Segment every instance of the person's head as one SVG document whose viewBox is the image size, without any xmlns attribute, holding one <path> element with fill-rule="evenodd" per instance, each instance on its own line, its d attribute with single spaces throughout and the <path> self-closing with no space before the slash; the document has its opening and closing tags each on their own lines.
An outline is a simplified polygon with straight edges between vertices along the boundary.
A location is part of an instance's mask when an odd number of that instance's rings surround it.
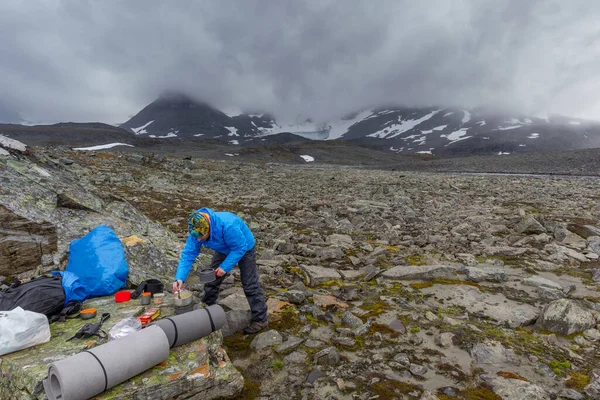
<svg viewBox="0 0 600 400">
<path fill-rule="evenodd" d="M 209 237 L 210 227 L 210 219 L 208 215 L 197 211 L 193 211 L 188 218 L 188 228 L 190 235 L 199 240 L 205 240 Z"/>
</svg>

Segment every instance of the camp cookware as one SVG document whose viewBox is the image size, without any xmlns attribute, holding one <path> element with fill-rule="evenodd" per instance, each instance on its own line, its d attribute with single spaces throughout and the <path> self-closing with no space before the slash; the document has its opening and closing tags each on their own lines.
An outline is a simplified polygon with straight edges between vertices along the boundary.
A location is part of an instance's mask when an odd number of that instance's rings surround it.
<svg viewBox="0 0 600 400">
<path fill-rule="evenodd" d="M 122 302 L 126 302 L 130 300 L 131 298 L 131 292 L 127 291 L 120 291 L 115 293 L 115 301 L 118 303 Z"/>
<path fill-rule="evenodd" d="M 94 318 L 97 314 L 97 310 L 95 308 L 91 308 L 89 309 L 85 309 L 80 311 L 80 318 L 85 320 Z"/>
<path fill-rule="evenodd" d="M 208 283 L 212 282 L 216 279 L 215 270 L 214 268 L 210 268 L 202 270 L 199 272 L 200 282 L 203 283 Z"/>
<path fill-rule="evenodd" d="M 177 295 L 174 299 L 174 305 L 177 307 L 182 307 L 187 306 L 191 304 L 193 299 L 192 294 L 190 291 L 186 290 L 180 290 Z"/>
</svg>

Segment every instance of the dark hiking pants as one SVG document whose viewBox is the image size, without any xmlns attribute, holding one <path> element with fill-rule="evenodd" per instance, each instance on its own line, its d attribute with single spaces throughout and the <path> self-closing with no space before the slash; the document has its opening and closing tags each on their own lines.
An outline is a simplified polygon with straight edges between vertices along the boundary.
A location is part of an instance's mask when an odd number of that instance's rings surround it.
<svg viewBox="0 0 600 400">
<path fill-rule="evenodd" d="M 267 321 L 267 310 L 266 301 L 259 280 L 256 264 L 256 259 L 255 248 L 250 249 L 252 250 L 247 251 L 238 263 L 243 289 L 251 309 L 252 317 L 252 321 L 262 322 Z M 215 304 L 218 298 L 220 286 L 227 275 L 216 278 L 214 282 L 206 283 L 204 287 L 205 293 L 202 300 L 206 305 L 211 305 Z M 225 259 L 226 255 L 215 251 L 211 264 L 211 268 L 217 269 Z"/>
</svg>

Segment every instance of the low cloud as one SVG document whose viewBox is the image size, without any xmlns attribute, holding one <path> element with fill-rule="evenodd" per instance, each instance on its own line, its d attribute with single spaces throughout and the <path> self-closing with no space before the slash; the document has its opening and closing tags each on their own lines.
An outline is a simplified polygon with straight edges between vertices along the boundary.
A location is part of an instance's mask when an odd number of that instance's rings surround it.
<svg viewBox="0 0 600 400">
<path fill-rule="evenodd" d="M 145 0 L 112 1 L 40 0 L 36 1 L 8 1 L 0 3 L 0 87 L 3 103 L 36 121 L 87 121 L 122 122 L 165 91 L 179 90 L 219 107 L 237 106 L 247 110 L 268 111 L 286 119 L 301 115 L 322 119 L 381 104 L 483 106 L 507 108 L 526 113 L 556 113 L 600 119 L 600 49 L 599 3 L 594 1 L 513 1 L 445 0 L 422 2 L 390 0 L 298 1 L 259 0 L 153 2 Z"/>
</svg>

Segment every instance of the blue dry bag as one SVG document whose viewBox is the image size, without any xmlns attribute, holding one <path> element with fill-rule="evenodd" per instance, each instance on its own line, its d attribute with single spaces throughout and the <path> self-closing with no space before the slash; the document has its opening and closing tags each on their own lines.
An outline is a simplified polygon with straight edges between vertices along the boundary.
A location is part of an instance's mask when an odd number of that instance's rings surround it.
<svg viewBox="0 0 600 400">
<path fill-rule="evenodd" d="M 107 226 L 101 225 L 94 229 L 84 237 L 73 241 L 70 245 L 69 260 L 65 272 L 52 272 L 63 276 L 62 283 L 65 293 L 65 305 L 70 301 L 83 301 L 89 298 L 111 295 L 125 286 L 128 273 L 128 268 L 122 243 L 112 229 Z"/>
</svg>

